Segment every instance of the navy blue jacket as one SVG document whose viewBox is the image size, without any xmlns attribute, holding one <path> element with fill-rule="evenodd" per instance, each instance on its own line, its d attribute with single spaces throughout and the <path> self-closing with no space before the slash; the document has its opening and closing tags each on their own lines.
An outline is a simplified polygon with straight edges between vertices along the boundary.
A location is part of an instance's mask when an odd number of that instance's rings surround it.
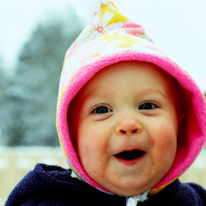
<svg viewBox="0 0 206 206">
<path fill-rule="evenodd" d="M 77 206 L 81 205 L 102 206 L 126 206 L 126 198 L 116 195 L 112 195 L 104 193 L 77 179 L 71 177 L 71 170 L 66 170 L 62 168 L 55 166 L 50 166 L 42 164 L 37 164 L 34 170 L 28 173 L 19 183 L 14 189 L 11 193 L 6 202 L 5 206 L 38 206 Z M 206 205 L 206 190 L 200 186 L 196 184 L 192 183 L 181 183 L 177 180 L 169 185 L 162 191 L 155 195 L 148 196 L 148 200 L 142 203 L 138 203 L 138 206 L 201 206 Z"/>
</svg>

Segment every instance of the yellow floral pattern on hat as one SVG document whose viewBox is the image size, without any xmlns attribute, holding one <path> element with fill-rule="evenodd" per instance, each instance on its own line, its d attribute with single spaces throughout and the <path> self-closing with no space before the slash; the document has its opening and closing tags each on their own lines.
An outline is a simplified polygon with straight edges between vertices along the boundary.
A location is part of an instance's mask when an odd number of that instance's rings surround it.
<svg viewBox="0 0 206 206">
<path fill-rule="evenodd" d="M 153 42 L 145 33 L 145 31 L 143 27 L 133 22 L 119 12 L 116 7 L 111 1 L 107 5 L 102 3 L 100 12 L 96 13 L 95 15 L 76 40 L 67 52 L 65 58 L 62 73 L 59 90 L 59 96 L 63 92 L 66 87 L 73 81 L 73 76 L 78 76 L 82 71 L 82 69 L 96 61 L 98 59 L 104 56 L 108 56 L 112 54 L 117 53 L 128 51 L 139 51 L 147 53 L 155 54 L 166 57 L 166 56 Z"/>
<path fill-rule="evenodd" d="M 115 5 L 114 5 L 111 1 L 109 5 L 104 5 L 103 3 L 102 8 L 102 9 L 100 13 L 100 22 L 102 21 L 103 17 L 105 14 L 105 13 L 109 12 L 113 13 L 113 16 L 112 17 L 106 26 L 120 22 L 125 22 L 129 19 L 127 17 L 122 14 L 117 10 Z"/>
<path fill-rule="evenodd" d="M 110 34 L 108 33 L 102 36 L 99 40 L 106 40 L 108 44 L 110 43 L 117 44 L 118 46 L 122 48 L 123 47 L 129 47 L 135 44 L 136 43 L 140 43 L 140 41 L 136 39 L 132 36 L 125 36 L 119 35 L 121 34 L 117 32 L 114 34 Z M 119 41 L 116 43 L 115 40 Z"/>
<path fill-rule="evenodd" d="M 128 21 L 128 18 L 123 15 L 114 7 L 113 2 L 112 4 L 106 5 L 102 5 L 102 9 L 101 12 L 96 14 L 91 21 L 86 27 L 80 35 L 76 41 L 76 45 L 80 46 L 81 45 L 91 41 L 101 36 L 109 31 L 110 31 L 117 28 L 120 28 L 125 24 L 123 23 Z"/>
</svg>

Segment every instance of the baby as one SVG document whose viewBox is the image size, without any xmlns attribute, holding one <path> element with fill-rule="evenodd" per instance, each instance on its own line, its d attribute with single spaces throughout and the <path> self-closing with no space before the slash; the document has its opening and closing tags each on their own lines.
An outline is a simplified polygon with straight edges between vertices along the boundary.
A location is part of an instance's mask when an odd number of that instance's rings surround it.
<svg viewBox="0 0 206 206">
<path fill-rule="evenodd" d="M 93 18 L 67 52 L 62 72 L 59 91 L 57 114 L 57 128 L 61 145 L 71 170 L 65 170 L 59 167 L 39 164 L 21 181 L 13 191 L 7 201 L 6 205 L 117 205 L 168 206 L 172 205 L 186 206 L 190 205 L 199 206 L 206 205 L 206 191 L 199 185 L 192 183 L 180 183 L 178 177 L 192 164 L 204 145 L 206 134 L 206 109 L 203 95 L 193 79 L 183 70 L 163 53 L 146 34 L 143 27 L 134 23 L 120 13 L 112 2 L 104 1 L 95 1 L 93 8 L 97 9 Z"/>
</svg>

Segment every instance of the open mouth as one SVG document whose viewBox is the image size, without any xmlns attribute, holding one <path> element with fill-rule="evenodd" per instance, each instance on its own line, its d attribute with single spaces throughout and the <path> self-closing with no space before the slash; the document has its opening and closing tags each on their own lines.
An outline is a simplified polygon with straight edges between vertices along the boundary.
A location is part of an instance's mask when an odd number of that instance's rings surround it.
<svg viewBox="0 0 206 206">
<path fill-rule="evenodd" d="M 129 160 L 133 160 L 140 157 L 144 155 L 146 153 L 143 151 L 137 150 L 134 150 L 130 151 L 126 151 L 116 154 L 115 156 L 122 159 Z"/>
</svg>

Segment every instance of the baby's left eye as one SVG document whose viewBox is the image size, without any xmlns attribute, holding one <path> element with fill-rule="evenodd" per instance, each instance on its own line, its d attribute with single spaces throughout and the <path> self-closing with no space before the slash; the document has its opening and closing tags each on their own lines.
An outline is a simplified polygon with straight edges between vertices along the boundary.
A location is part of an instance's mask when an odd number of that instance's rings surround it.
<svg viewBox="0 0 206 206">
<path fill-rule="evenodd" d="M 141 110 L 146 110 L 153 109 L 158 107 L 156 104 L 149 102 L 145 103 L 144 103 L 138 108 Z"/>
</svg>

